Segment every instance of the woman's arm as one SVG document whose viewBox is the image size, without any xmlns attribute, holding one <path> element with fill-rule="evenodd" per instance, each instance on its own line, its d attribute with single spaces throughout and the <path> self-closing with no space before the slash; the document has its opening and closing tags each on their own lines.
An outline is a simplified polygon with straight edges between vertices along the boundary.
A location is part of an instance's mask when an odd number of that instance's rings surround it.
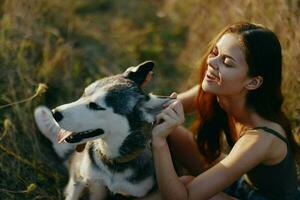
<svg viewBox="0 0 300 200">
<path fill-rule="evenodd" d="M 220 156 L 217 159 L 210 163 L 207 162 L 204 157 L 200 152 L 198 148 L 192 132 L 182 126 L 178 126 L 173 130 L 167 138 L 168 145 L 170 149 L 170 151 L 172 155 L 184 168 L 188 170 L 189 174 L 193 176 L 196 176 L 201 173 L 210 168 L 222 160 L 228 155 L 222 152 Z"/>
<path fill-rule="evenodd" d="M 161 193 L 161 198 L 165 200 L 183 200 L 188 199 L 187 189 L 183 183 L 180 180 L 176 173 L 173 165 L 171 156 L 166 140 L 161 140 L 158 138 L 153 138 L 152 143 L 153 154 L 156 172 L 156 176 L 160 193 Z"/>
<path fill-rule="evenodd" d="M 204 158 L 200 152 L 199 152 L 193 133 L 188 130 L 182 126 L 178 126 L 171 132 L 167 139 L 168 144 L 172 155 L 184 168 L 188 170 L 188 171 L 191 175 L 195 176 L 201 173 L 208 168 L 207 164 Z"/>
<path fill-rule="evenodd" d="M 218 193 L 222 191 L 229 186 L 240 177 L 256 166 L 263 161 L 268 157 L 269 150 L 271 147 L 271 141 L 265 138 L 257 132 L 252 132 L 245 135 L 237 141 L 233 148 L 227 157 L 214 166 L 198 176 L 187 186 L 187 190 L 189 195 L 189 199 L 208 199 Z"/>
<path fill-rule="evenodd" d="M 177 98 L 182 102 L 183 108 L 185 113 L 187 113 L 194 112 L 196 109 L 196 100 L 199 88 L 199 85 L 197 85 L 182 93 L 178 94 Z"/>
<path fill-rule="evenodd" d="M 169 149 L 165 138 L 169 134 L 171 129 L 182 123 L 182 118 L 183 112 L 181 107 L 180 109 L 180 103 L 170 104 L 172 105 L 157 117 L 160 119 L 164 119 L 163 123 L 159 124 L 153 129 L 152 136 L 152 145 L 157 179 L 162 198 L 163 199 L 208 199 L 219 193 L 224 189 L 231 184 L 241 176 L 260 163 L 267 157 L 271 144 L 270 140 L 266 140 L 263 135 L 257 134 L 257 132 L 251 132 L 251 134 L 246 134 L 238 140 L 229 155 L 220 162 L 214 166 L 198 176 L 192 181 L 188 185 L 184 185 L 179 179 L 174 169 Z"/>
<path fill-rule="evenodd" d="M 192 132 L 182 126 L 178 126 L 178 127 L 174 129 L 168 137 L 167 141 L 171 151 L 172 155 L 188 170 L 190 174 L 195 176 L 202 172 L 206 169 L 206 163 L 204 158 L 199 151 Z M 196 110 L 196 99 L 199 89 L 199 85 L 197 85 L 182 93 L 178 94 L 177 98 L 181 101 L 185 113 L 189 113 Z"/>
</svg>

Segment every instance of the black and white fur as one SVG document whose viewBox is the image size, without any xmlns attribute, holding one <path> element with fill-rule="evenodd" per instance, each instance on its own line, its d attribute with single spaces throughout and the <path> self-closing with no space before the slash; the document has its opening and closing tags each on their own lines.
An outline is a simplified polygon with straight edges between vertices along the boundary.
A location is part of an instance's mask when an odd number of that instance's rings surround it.
<svg viewBox="0 0 300 200">
<path fill-rule="evenodd" d="M 84 188 L 88 188 L 90 195 L 90 199 L 104 199 L 106 195 L 106 187 L 112 192 L 135 197 L 144 197 L 156 184 L 151 150 L 149 146 L 149 142 L 151 131 L 151 125 L 154 121 L 157 114 L 164 108 L 163 105 L 172 101 L 172 99 L 165 97 L 161 97 L 150 94 L 145 94 L 141 88 L 141 84 L 145 81 L 147 75 L 153 68 L 153 62 L 147 61 L 135 67 L 130 67 L 122 74 L 105 78 L 94 82 L 86 88 L 82 97 L 76 101 L 71 103 L 62 105 L 54 109 L 52 114 L 46 107 L 38 107 L 35 111 L 35 118 L 38 126 L 42 133 L 53 142 L 53 146 L 58 155 L 63 158 L 69 158 L 67 162 L 69 170 L 69 181 L 65 189 L 66 200 L 74 200 L 79 198 Z M 57 143 L 57 131 L 70 133 L 62 138 L 64 142 L 60 144 Z M 86 143 L 84 150 L 81 152 L 75 152 L 76 145 Z M 55 120 L 51 117 L 54 116 Z"/>
</svg>

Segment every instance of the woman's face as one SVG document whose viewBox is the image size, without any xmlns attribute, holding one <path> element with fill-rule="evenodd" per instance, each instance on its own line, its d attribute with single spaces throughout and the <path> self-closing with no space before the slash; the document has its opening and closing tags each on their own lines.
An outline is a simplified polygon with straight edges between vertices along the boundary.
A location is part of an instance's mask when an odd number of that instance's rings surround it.
<svg viewBox="0 0 300 200">
<path fill-rule="evenodd" d="M 248 76 L 248 65 L 245 58 L 245 50 L 241 46 L 239 42 L 239 35 L 231 33 L 226 33 L 228 34 L 224 34 L 216 44 L 208 57 L 207 62 L 208 67 L 206 72 L 205 77 L 202 83 L 202 88 L 204 91 L 212 93 L 218 95 L 237 95 L 241 93 L 246 90 L 246 86 L 252 80 Z"/>
</svg>

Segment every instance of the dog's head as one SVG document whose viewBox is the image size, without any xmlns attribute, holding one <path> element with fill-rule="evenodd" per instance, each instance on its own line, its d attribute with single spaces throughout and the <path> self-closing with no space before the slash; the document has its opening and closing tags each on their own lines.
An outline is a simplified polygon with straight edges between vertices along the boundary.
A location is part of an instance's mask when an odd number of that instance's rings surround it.
<svg viewBox="0 0 300 200">
<path fill-rule="evenodd" d="M 62 128 L 72 132 L 72 134 L 67 134 L 62 137 L 65 142 L 77 144 L 101 138 L 114 141 L 119 144 L 123 142 L 130 134 L 142 134 L 145 125 L 150 124 L 155 120 L 155 116 L 164 108 L 164 104 L 173 101 L 168 97 L 157 96 L 144 93 L 141 87 L 149 72 L 153 70 L 154 62 L 148 61 L 137 66 L 129 68 L 122 74 L 101 79 L 90 84 L 85 90 L 83 95 L 77 101 L 59 106 L 53 110 L 53 115 L 55 119 Z"/>
</svg>

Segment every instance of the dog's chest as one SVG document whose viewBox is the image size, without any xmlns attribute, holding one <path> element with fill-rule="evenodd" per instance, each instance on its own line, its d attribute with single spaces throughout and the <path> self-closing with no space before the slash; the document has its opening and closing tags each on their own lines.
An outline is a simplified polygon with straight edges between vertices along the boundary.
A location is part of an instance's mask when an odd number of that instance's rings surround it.
<svg viewBox="0 0 300 200">
<path fill-rule="evenodd" d="M 99 182 L 103 184 L 109 188 L 109 190 L 115 193 L 119 193 L 125 195 L 130 195 L 140 197 L 144 196 L 153 186 L 155 183 L 153 176 L 149 176 L 142 179 L 138 181 L 132 180 L 132 178 L 136 173 L 133 169 L 129 168 L 120 171 L 116 171 L 111 169 L 100 160 L 96 160 L 92 161 L 88 154 L 85 154 L 82 161 L 80 171 L 82 177 L 88 182 Z"/>
</svg>

